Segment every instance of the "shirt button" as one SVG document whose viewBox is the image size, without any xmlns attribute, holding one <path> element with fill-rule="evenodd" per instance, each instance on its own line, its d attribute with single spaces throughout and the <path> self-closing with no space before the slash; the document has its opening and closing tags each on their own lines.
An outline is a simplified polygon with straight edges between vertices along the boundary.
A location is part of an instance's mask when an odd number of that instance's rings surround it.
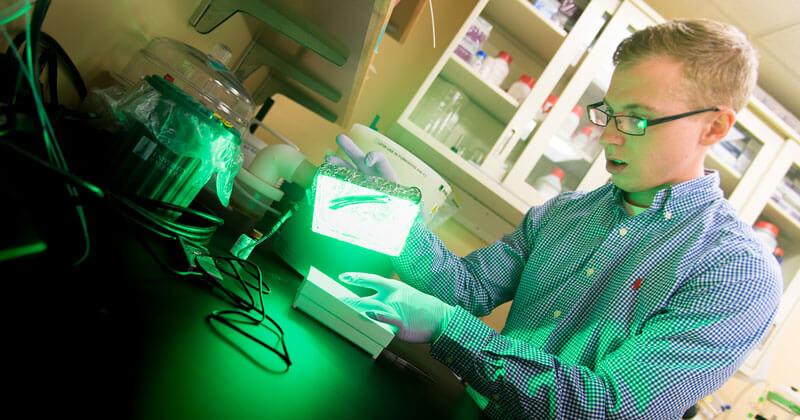
<svg viewBox="0 0 800 420">
<path fill-rule="evenodd" d="M 553 312 L 553 317 L 555 318 L 559 318 L 561 316 L 562 312 L 559 310 L 557 310 Z"/>
<path fill-rule="evenodd" d="M 672 217 L 672 212 L 670 211 L 666 211 L 664 215 L 664 217 L 666 220 L 670 220 Z"/>
<path fill-rule="evenodd" d="M 620 236 L 624 236 L 626 235 L 628 231 L 625 227 L 619 229 L 619 234 Z"/>
<path fill-rule="evenodd" d="M 586 275 L 589 276 L 591 276 L 595 273 L 595 269 L 593 268 L 588 268 L 586 271 Z"/>
<path fill-rule="evenodd" d="M 445 360 L 447 364 L 452 364 L 454 360 L 452 356 L 447 356 Z"/>
</svg>

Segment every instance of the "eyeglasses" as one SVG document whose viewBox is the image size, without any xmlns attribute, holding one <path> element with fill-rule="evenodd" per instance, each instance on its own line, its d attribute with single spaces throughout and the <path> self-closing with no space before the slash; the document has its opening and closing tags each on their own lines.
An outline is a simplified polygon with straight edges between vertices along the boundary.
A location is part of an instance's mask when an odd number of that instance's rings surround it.
<svg viewBox="0 0 800 420">
<path fill-rule="evenodd" d="M 721 111 L 716 107 L 702 109 L 674 115 L 655 119 L 648 119 L 627 115 L 619 115 L 611 114 L 599 108 L 605 104 L 601 101 L 587 106 L 587 114 L 590 121 L 594 124 L 602 127 L 606 127 L 610 119 L 614 119 L 615 126 L 617 130 L 628 135 L 639 136 L 644 135 L 647 127 L 683 118 L 704 112 L 715 111 Z"/>
</svg>

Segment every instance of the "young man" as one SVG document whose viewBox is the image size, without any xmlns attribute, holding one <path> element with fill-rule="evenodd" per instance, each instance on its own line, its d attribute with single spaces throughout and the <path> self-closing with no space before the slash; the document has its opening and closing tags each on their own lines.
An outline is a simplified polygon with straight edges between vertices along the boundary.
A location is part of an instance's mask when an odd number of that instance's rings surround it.
<svg viewBox="0 0 800 420">
<path fill-rule="evenodd" d="M 612 182 L 591 192 L 567 192 L 529 211 L 515 231 L 493 244 L 460 259 L 421 224 L 415 225 L 395 266 L 404 283 L 364 273 L 345 273 L 342 280 L 377 290 L 375 295 L 360 299 L 355 305 L 373 318 L 396 326 L 400 340 L 432 343 L 431 354 L 468 382 L 468 391 L 492 418 L 679 418 L 687 408 L 722 385 L 740 366 L 748 352 L 759 343 L 774 315 L 781 295 L 781 273 L 775 260 L 723 197 L 717 173 L 702 169 L 706 150 L 725 136 L 756 84 L 756 54 L 744 35 L 732 26 L 706 20 L 671 21 L 639 31 L 621 43 L 613 56 L 617 66 L 605 99 L 589 107 L 590 120 L 605 127 L 601 139 Z M 503 334 L 498 334 L 477 319 L 512 298 L 513 302 Z"/>
</svg>

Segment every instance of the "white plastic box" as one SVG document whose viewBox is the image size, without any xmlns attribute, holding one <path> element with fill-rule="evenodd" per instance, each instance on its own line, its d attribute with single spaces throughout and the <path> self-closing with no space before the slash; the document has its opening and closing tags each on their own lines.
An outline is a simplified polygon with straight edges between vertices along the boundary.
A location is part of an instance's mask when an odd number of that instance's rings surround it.
<svg viewBox="0 0 800 420">
<path fill-rule="evenodd" d="M 299 287 L 293 304 L 294 308 L 301 310 L 350 341 L 371 355 L 374 360 L 391 341 L 395 334 L 386 324 L 374 320 L 359 312 L 340 300 L 342 297 L 359 298 L 356 294 L 312 266 L 308 274 Z"/>
</svg>

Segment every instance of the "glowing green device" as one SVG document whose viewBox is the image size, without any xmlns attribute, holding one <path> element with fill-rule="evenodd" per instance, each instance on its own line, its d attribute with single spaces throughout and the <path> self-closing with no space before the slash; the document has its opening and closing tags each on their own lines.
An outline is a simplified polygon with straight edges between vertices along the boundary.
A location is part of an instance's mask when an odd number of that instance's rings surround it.
<svg viewBox="0 0 800 420">
<path fill-rule="evenodd" d="M 397 256 L 402 251 L 411 227 L 420 210 L 421 191 L 415 187 L 405 187 L 379 177 L 371 177 L 349 168 L 326 163 L 319 168 L 313 186 L 314 201 L 312 227 L 314 232 L 392 256 Z"/>
</svg>

